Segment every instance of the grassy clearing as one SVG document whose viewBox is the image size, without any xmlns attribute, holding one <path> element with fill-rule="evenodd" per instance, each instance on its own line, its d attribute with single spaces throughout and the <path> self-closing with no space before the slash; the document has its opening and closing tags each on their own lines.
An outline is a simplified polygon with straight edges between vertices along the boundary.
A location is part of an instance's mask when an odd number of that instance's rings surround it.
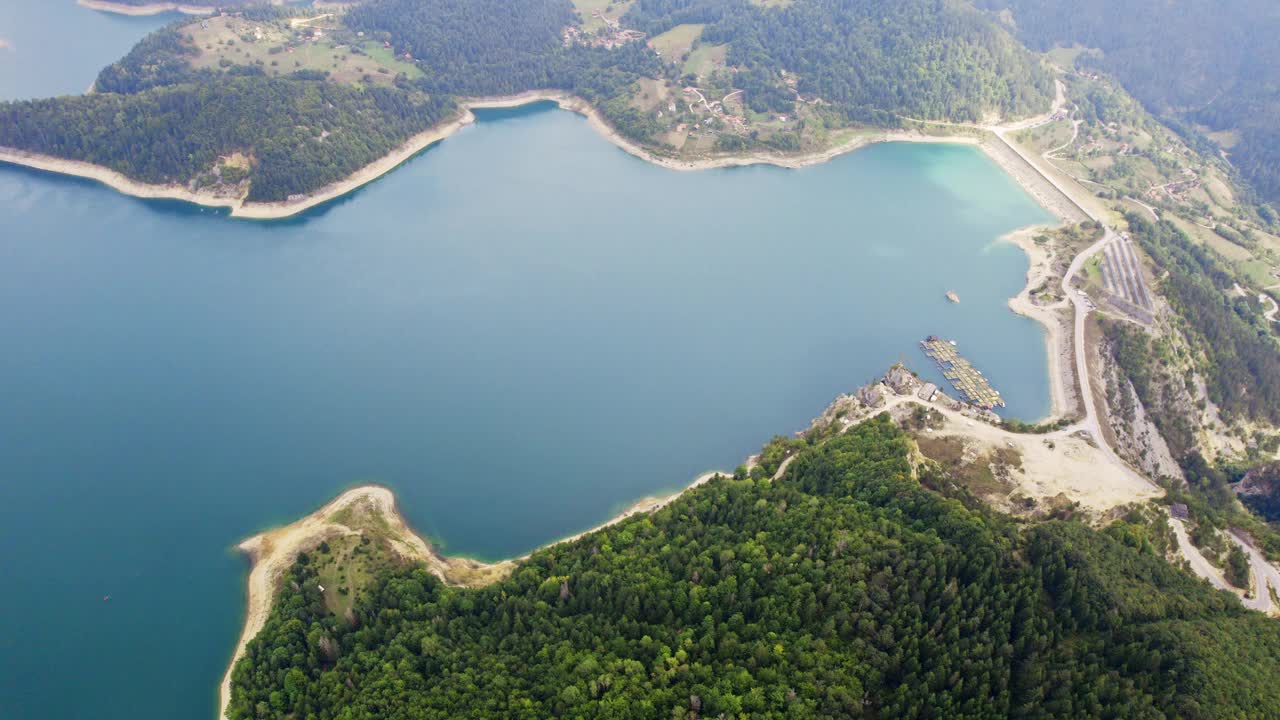
<svg viewBox="0 0 1280 720">
<path fill-rule="evenodd" d="M 582 31 L 591 32 L 605 27 L 604 17 L 615 22 L 630 9 L 634 0 L 626 0 L 622 2 L 616 2 L 612 0 L 573 0 L 575 10 L 582 22 Z"/>
<path fill-rule="evenodd" d="M 1020 134 L 1018 138 L 1018 142 L 1029 144 L 1038 151 L 1042 152 L 1059 147 L 1071 140 L 1073 133 L 1073 126 L 1071 122 L 1064 120 L 1026 131 Z"/>
<path fill-rule="evenodd" d="M 391 541 L 401 541 L 401 536 L 393 530 L 386 517 L 368 503 L 353 503 L 327 517 L 329 522 L 344 526 L 355 533 L 334 537 L 323 543 L 310 555 L 310 560 L 319 575 L 319 584 L 323 586 L 326 605 L 336 616 L 343 617 L 361 595 L 381 573 L 404 562 L 391 548 Z"/>
<path fill-rule="evenodd" d="M 1240 133 L 1236 130 L 1223 130 L 1221 131 L 1213 131 L 1204 133 L 1208 138 L 1223 149 L 1229 150 L 1240 142 Z"/>
<path fill-rule="evenodd" d="M 1011 493 L 1016 486 L 1008 479 L 1009 470 L 1022 468 L 1021 456 L 1014 450 L 1001 448 L 988 453 L 981 453 L 969 447 L 963 439 L 955 437 L 937 437 L 927 434 L 917 434 L 915 438 L 919 449 L 923 455 L 936 462 L 949 479 L 980 497 Z"/>
<path fill-rule="evenodd" d="M 631 106 L 645 112 L 661 110 L 665 112 L 671 100 L 671 91 L 665 81 L 649 78 L 641 78 L 637 83 L 637 90 L 630 99 Z"/>
<path fill-rule="evenodd" d="M 337 617 L 344 617 L 361 595 L 369 589 L 380 573 L 398 564 L 400 560 L 388 550 L 383 543 L 377 542 L 364 535 L 350 535 L 335 538 L 324 543 L 310 555 L 310 560 L 317 572 L 327 608 Z"/>
<path fill-rule="evenodd" d="M 284 75 L 303 70 L 326 72 L 330 81 L 354 84 L 368 82 L 390 85 L 401 72 L 412 80 L 424 75 L 417 65 L 406 59 L 395 57 L 392 49 L 371 41 L 363 41 L 355 46 L 336 39 L 342 32 L 326 18 L 296 27 L 284 22 L 253 22 L 241 18 L 220 16 L 192 22 L 183 28 L 190 41 L 199 52 L 190 63 L 197 68 L 216 68 L 234 65 L 256 65 L 272 76 Z"/>
<path fill-rule="evenodd" d="M 1236 205 L 1235 194 L 1226 182 L 1215 173 L 1208 176 L 1203 187 L 1209 198 L 1211 205 L 1215 205 L 1226 210 Z"/>
<path fill-rule="evenodd" d="M 1104 286 L 1101 269 L 1101 256 L 1095 256 L 1084 264 L 1086 286 L 1091 290 L 1101 290 Z"/>
<path fill-rule="evenodd" d="M 669 61 L 679 61 L 690 51 L 704 29 L 704 24 L 682 24 L 654 37 L 650 41 L 651 46 L 660 53 L 663 58 Z"/>
<path fill-rule="evenodd" d="M 682 68 L 683 73 L 692 73 L 699 76 L 705 76 L 717 69 L 725 67 L 728 45 L 718 45 L 700 44 L 689 52 L 688 57 Z"/>
<path fill-rule="evenodd" d="M 1247 249 L 1229 241 L 1214 231 L 1191 222 L 1170 213 L 1162 213 L 1161 217 L 1170 221 L 1195 241 L 1208 246 L 1229 260 L 1239 262 L 1253 259 L 1252 253 Z"/>
<path fill-rule="evenodd" d="M 1053 64 L 1065 69 L 1073 68 L 1078 57 L 1082 54 L 1090 51 L 1082 46 L 1075 46 L 1068 48 L 1057 47 L 1045 53 L 1045 57 Z"/>
<path fill-rule="evenodd" d="M 1260 288 L 1264 288 L 1280 284 L 1280 278 L 1273 274 L 1277 270 L 1269 263 L 1261 260 L 1253 259 L 1238 263 L 1237 268 L 1251 283 Z"/>
</svg>

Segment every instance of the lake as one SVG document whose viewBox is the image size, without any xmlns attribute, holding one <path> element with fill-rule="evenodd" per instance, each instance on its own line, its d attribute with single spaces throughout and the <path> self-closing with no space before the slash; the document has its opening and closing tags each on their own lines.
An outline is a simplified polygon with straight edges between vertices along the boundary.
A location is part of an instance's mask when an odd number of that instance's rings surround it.
<svg viewBox="0 0 1280 720">
<path fill-rule="evenodd" d="M 374 480 L 392 486 L 410 523 L 454 553 L 500 559 L 593 525 L 640 496 L 679 487 L 707 468 L 731 469 L 772 435 L 800 430 L 839 392 L 853 390 L 901 358 L 930 379 L 942 380 L 917 347 L 927 333 L 953 338 L 1010 402 L 1008 415 L 1035 421 L 1049 410 L 1043 331 L 1004 305 L 1024 284 L 1027 257 L 998 236 L 1052 218 L 979 151 L 965 146 L 882 144 L 800 172 L 762 167 L 691 173 L 670 172 L 628 156 L 594 133 L 582 118 L 546 105 L 481 113 L 480 121 L 355 194 L 290 221 L 255 223 L 177 203 L 135 200 L 89 182 L 0 165 L 0 544 L 0 715 L 8 720 L 213 718 L 217 685 L 239 634 L 246 564 L 231 548 L 244 536 L 307 513 L 349 486 Z M 21 33 L 0 24 L 10 42 L 0 95 L 15 97 L 78 91 L 107 62 L 164 19 L 122 20 L 75 7 L 20 0 Z M 63 36 L 52 17 L 114 36 L 75 63 L 17 60 Z"/>
</svg>

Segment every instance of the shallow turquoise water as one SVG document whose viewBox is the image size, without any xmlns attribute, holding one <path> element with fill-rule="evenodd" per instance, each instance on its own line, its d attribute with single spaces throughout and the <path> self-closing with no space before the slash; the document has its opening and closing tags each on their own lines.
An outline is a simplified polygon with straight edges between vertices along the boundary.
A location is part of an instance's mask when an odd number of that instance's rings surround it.
<svg viewBox="0 0 1280 720">
<path fill-rule="evenodd" d="M 495 113 L 352 196 L 292 221 L 256 225 L 177 203 L 139 201 L 87 182 L 0 166 L 0 547 L 0 717 L 22 720 L 212 718 L 220 677 L 240 629 L 245 563 L 229 549 L 245 535 L 306 513 L 345 487 L 371 479 L 393 486 L 411 523 L 455 552 L 496 559 L 597 523 L 633 498 L 683 484 L 704 469 L 734 466 L 771 434 L 801 429 L 836 393 L 854 388 L 900 358 L 936 378 L 916 343 L 929 332 L 953 337 L 1010 401 L 1010 414 L 1035 420 L 1048 410 L 1042 331 L 1004 306 L 1024 281 L 1026 256 L 995 238 L 1016 227 L 1050 218 L 982 154 L 968 147 L 885 144 L 803 171 L 751 168 L 688 174 L 666 171 L 629 157 L 593 133 L 581 118 L 543 106 Z M 947 288 L 961 294 L 960 306 L 944 301 Z"/>
</svg>

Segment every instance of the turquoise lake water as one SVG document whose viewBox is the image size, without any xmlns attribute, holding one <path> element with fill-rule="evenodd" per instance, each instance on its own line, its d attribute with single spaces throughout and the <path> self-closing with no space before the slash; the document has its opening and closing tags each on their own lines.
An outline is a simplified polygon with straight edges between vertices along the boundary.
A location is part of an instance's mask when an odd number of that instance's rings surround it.
<svg viewBox="0 0 1280 720">
<path fill-rule="evenodd" d="M 481 114 L 482 120 L 356 194 L 291 221 L 257 224 L 177 203 L 139 201 L 87 182 L 0 165 L 0 578 L 0 717 L 13 720 L 213 718 L 218 682 L 239 634 L 246 564 L 230 548 L 243 537 L 311 511 L 347 486 L 373 480 L 393 487 L 410 522 L 454 553 L 501 558 L 595 524 L 637 497 L 680 486 L 707 468 L 732 468 L 771 435 L 799 430 L 838 393 L 856 388 L 899 358 L 939 380 L 916 343 L 929 332 L 951 337 L 1008 398 L 1011 416 L 1037 420 L 1049 406 L 1043 331 L 1004 305 L 1023 283 L 1028 260 L 998 236 L 1051 218 L 980 152 L 968 147 L 882 144 L 801 172 L 762 167 L 678 174 L 635 160 L 596 135 L 580 117 L 544 106 Z M 16 46 L 0 53 L 0 97 L 78 92 L 107 62 L 164 19 L 121 20 L 75 7 L 21 0 L 0 10 L 0 34 Z M 49 16 L 98 30 L 102 46 L 57 63 L 18 59 L 62 36 Z"/>
</svg>

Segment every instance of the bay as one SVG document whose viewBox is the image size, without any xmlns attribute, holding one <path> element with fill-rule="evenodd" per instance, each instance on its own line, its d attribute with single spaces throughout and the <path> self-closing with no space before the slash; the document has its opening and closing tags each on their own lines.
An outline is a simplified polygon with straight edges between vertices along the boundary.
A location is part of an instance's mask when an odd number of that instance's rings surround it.
<svg viewBox="0 0 1280 720">
<path fill-rule="evenodd" d="M 1035 421 L 1049 410 L 1043 330 L 1004 305 L 1025 281 L 1026 256 L 996 238 L 1015 228 L 1052 219 L 980 151 L 959 145 L 878 145 L 799 172 L 765 167 L 686 173 L 667 171 L 624 154 L 571 114 L 543 105 L 480 114 L 480 121 L 364 189 L 293 220 L 258 224 L 178 203 L 136 200 L 84 181 L 0 165 L 0 545 L 0 710 L 5 718 L 208 718 L 242 618 L 245 562 L 230 549 L 244 536 L 303 515 L 355 483 L 380 482 L 393 488 L 410 523 L 452 552 L 491 559 L 510 556 L 595 524 L 638 497 L 681 486 L 705 469 L 732 468 L 772 434 L 800 429 L 837 393 L 854 389 L 899 359 L 941 382 L 917 344 L 928 333 L 953 338 L 1009 401 L 1008 415 Z M 47 93 L 72 91 L 80 77 L 59 71 L 47 78 Z M 0 94 L 23 98 L 36 88 L 5 79 Z"/>
</svg>

